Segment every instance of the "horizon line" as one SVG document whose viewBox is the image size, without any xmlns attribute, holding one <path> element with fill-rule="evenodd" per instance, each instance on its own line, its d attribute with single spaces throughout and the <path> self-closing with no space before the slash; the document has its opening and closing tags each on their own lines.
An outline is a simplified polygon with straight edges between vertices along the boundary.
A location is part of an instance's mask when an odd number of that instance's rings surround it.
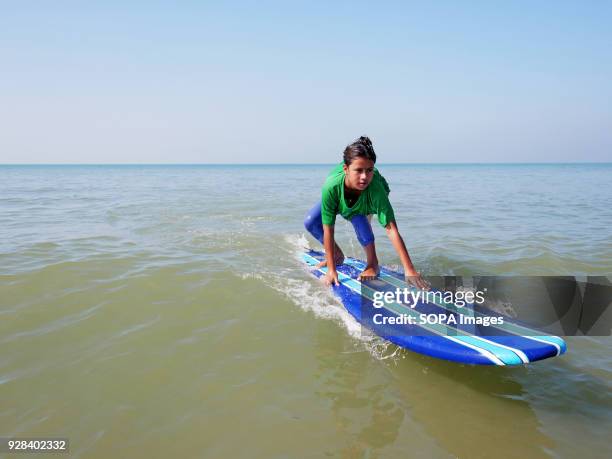
<svg viewBox="0 0 612 459">
<path fill-rule="evenodd" d="M 0 163 L 0 167 L 5 166 L 331 166 L 339 164 L 339 162 L 321 163 L 274 163 L 269 163 Z M 533 162 L 387 162 L 381 162 L 377 165 L 391 166 L 400 165 L 568 165 L 572 164 L 607 165 L 612 164 L 612 161 L 563 161 L 559 162 L 551 161 Z"/>
</svg>

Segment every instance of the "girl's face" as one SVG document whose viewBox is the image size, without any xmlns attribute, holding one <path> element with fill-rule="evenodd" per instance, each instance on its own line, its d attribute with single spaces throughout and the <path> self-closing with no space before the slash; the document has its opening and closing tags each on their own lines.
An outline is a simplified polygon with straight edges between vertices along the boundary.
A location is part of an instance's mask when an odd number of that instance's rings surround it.
<svg viewBox="0 0 612 459">
<path fill-rule="evenodd" d="M 361 191 L 365 190 L 372 180 L 374 171 L 374 162 L 368 159 L 360 157 L 353 159 L 353 160 L 349 166 L 345 165 L 343 166 L 346 177 L 346 181 L 345 182 L 349 188 Z"/>
</svg>

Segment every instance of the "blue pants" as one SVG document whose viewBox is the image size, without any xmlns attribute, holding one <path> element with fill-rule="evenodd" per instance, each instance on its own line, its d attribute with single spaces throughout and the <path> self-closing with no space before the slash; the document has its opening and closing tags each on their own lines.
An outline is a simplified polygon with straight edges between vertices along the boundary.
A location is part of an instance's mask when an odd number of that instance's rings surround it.
<svg viewBox="0 0 612 459">
<path fill-rule="evenodd" d="M 368 220 L 367 216 L 363 215 L 356 215 L 350 220 L 353 226 L 360 244 L 364 247 L 374 242 L 375 239 L 370 222 Z M 321 211 L 321 202 L 318 202 L 308 213 L 304 221 L 304 225 L 307 231 L 314 237 L 322 243 L 323 243 L 323 229 Z"/>
</svg>

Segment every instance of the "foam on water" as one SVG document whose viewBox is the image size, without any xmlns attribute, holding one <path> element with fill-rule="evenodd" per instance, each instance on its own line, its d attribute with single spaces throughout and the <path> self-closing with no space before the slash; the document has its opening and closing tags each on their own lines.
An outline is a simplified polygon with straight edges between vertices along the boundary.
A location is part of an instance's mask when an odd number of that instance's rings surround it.
<svg viewBox="0 0 612 459">
<path fill-rule="evenodd" d="M 332 320 L 345 330 L 349 336 L 358 342 L 375 358 L 381 360 L 389 359 L 394 360 L 403 356 L 402 349 L 379 337 L 361 326 L 342 304 L 324 284 L 312 276 L 308 272 L 301 259 L 301 254 L 306 250 L 311 249 L 310 244 L 304 234 L 288 234 L 284 236 L 285 250 L 294 258 L 297 268 L 280 274 L 272 272 L 264 272 L 257 274 L 249 274 L 244 276 L 258 279 L 287 297 L 302 310 L 313 313 L 316 317 L 327 320 Z"/>
</svg>

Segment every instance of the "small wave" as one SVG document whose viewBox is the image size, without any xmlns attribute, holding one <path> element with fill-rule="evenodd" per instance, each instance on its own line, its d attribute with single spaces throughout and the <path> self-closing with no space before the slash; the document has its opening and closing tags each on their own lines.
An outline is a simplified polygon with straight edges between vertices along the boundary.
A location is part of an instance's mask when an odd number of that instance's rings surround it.
<svg viewBox="0 0 612 459">
<path fill-rule="evenodd" d="M 310 249 L 310 245 L 304 234 L 287 234 L 284 238 L 286 254 L 296 260 L 295 268 L 280 273 L 262 271 L 255 273 L 242 274 L 241 278 L 253 278 L 261 281 L 270 287 L 281 293 L 304 311 L 312 313 L 318 318 L 333 321 L 342 327 L 348 334 L 352 338 L 361 344 L 375 359 L 396 361 L 405 357 L 405 353 L 402 349 L 379 337 L 363 327 L 345 308 L 339 300 L 318 280 L 310 276 L 301 262 L 302 251 Z"/>
<path fill-rule="evenodd" d="M 4 338 L 0 343 L 4 344 L 23 338 L 45 335 L 47 334 L 56 332 L 65 328 L 70 327 L 90 318 L 95 314 L 97 310 L 109 303 L 108 301 L 102 301 L 92 306 L 72 315 L 68 315 L 57 320 L 47 323 L 42 326 L 23 331 L 16 332 Z"/>
<path fill-rule="evenodd" d="M 162 315 L 158 315 L 150 320 L 132 325 L 122 330 L 113 337 L 112 339 L 120 338 L 132 333 L 137 332 L 144 329 L 149 327 L 160 321 Z"/>
</svg>

